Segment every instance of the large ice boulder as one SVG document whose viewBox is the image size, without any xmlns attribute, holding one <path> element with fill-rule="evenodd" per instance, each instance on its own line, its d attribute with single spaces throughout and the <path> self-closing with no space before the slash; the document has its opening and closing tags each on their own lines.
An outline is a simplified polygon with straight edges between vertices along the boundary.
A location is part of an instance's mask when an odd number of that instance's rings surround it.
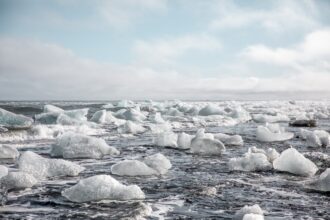
<svg viewBox="0 0 330 220">
<path fill-rule="evenodd" d="M 285 129 L 278 124 L 268 124 L 268 123 L 264 126 L 258 126 L 257 128 L 256 137 L 258 141 L 267 142 L 284 141 L 293 138 L 294 134 L 290 132 L 286 132 Z"/>
<path fill-rule="evenodd" d="M 52 145 L 51 151 L 51 155 L 54 156 L 66 158 L 101 158 L 106 155 L 117 155 L 120 153 L 117 149 L 113 147 L 108 145 L 103 139 L 89 136 L 75 133 L 69 132 L 62 135 L 56 139 L 56 143 Z"/>
<path fill-rule="evenodd" d="M 0 181 L 1 185 L 5 187 L 7 189 L 19 189 L 30 188 L 37 184 L 38 182 L 38 181 L 33 175 L 23 172 L 9 172 L 8 175 L 5 176 L 0 179 Z"/>
<path fill-rule="evenodd" d="M 190 135 L 184 132 L 182 132 L 178 135 L 177 146 L 178 148 L 183 149 L 189 149 L 191 145 L 191 140 L 195 137 L 192 135 Z"/>
<path fill-rule="evenodd" d="M 44 113 L 39 114 L 35 115 L 35 120 L 43 124 L 54 124 L 71 125 L 75 125 L 80 124 L 87 121 L 88 108 L 79 109 L 71 110 L 53 109 L 51 109 L 55 107 L 54 105 L 50 110 L 44 110 Z"/>
<path fill-rule="evenodd" d="M 45 158 L 35 153 L 30 151 L 25 151 L 21 156 L 18 163 L 19 167 L 19 170 L 32 175 L 38 179 L 44 179 L 48 177 L 59 176 L 76 176 L 85 169 L 83 167 L 72 162 L 60 159 L 51 159 Z"/>
<path fill-rule="evenodd" d="M 65 111 L 63 109 L 56 106 L 50 104 L 46 104 L 45 106 L 44 104 L 43 112 L 46 113 L 60 113 Z"/>
<path fill-rule="evenodd" d="M 177 148 L 177 144 L 178 136 L 176 133 L 170 132 L 163 132 L 156 134 L 156 135 L 153 140 L 153 142 L 156 146 L 169 147 Z"/>
<path fill-rule="evenodd" d="M 301 129 L 300 132 L 300 136 L 302 139 L 307 141 L 308 146 L 315 147 L 326 147 L 330 145 L 330 134 L 326 131 L 322 130 L 318 130 L 310 131 L 305 129 Z"/>
<path fill-rule="evenodd" d="M 125 133 L 136 134 L 145 132 L 146 130 L 142 125 L 135 123 L 132 121 L 126 121 L 126 123 L 118 127 L 118 129 L 117 129 L 119 133 Z"/>
<path fill-rule="evenodd" d="M 242 138 L 240 135 L 229 135 L 221 133 L 216 133 L 215 135 L 214 133 L 214 138 L 219 140 L 227 146 L 227 145 L 236 146 L 241 146 L 245 143 L 244 142 Z"/>
<path fill-rule="evenodd" d="M 312 176 L 317 172 L 318 168 L 313 162 L 306 158 L 295 149 L 293 148 L 289 148 L 282 152 L 278 158 L 274 160 L 273 165 L 274 169 L 281 171 L 292 173 L 297 175 L 306 176 Z"/>
<path fill-rule="evenodd" d="M 132 109 L 129 109 L 122 113 L 122 118 L 128 120 L 140 122 L 144 121 L 146 118 L 146 117 L 140 110 L 135 108 L 130 108 Z"/>
<path fill-rule="evenodd" d="M 156 114 L 150 116 L 150 121 L 157 124 L 161 123 L 165 123 L 165 120 L 164 120 L 159 112 L 154 113 Z"/>
<path fill-rule="evenodd" d="M 0 159 L 14 159 L 18 157 L 19 156 L 19 152 L 18 151 L 15 147 L 7 145 L 1 145 L 0 143 Z"/>
<path fill-rule="evenodd" d="M 263 211 L 260 207 L 260 206 L 256 204 L 252 206 L 245 206 L 241 209 L 236 212 L 233 218 L 235 220 L 242 220 L 246 218 L 248 219 L 253 219 L 251 216 L 252 215 L 248 216 L 247 215 L 252 214 L 256 217 L 254 220 L 256 220 L 263 219 L 263 215 L 264 215 Z"/>
<path fill-rule="evenodd" d="M 26 129 L 31 127 L 33 123 L 33 119 L 30 118 L 22 115 L 13 113 L 0 108 L 0 126 L 9 129 Z"/>
<path fill-rule="evenodd" d="M 106 122 L 107 114 L 106 110 L 100 110 L 95 112 L 90 120 L 90 121 L 100 124 L 102 124 Z"/>
<path fill-rule="evenodd" d="M 215 115 L 219 115 L 224 114 L 224 112 L 220 107 L 213 104 L 208 104 L 208 105 L 204 107 L 199 111 L 199 115 L 204 116 Z"/>
<path fill-rule="evenodd" d="M 199 129 L 201 130 L 198 130 L 196 135 L 191 141 L 191 152 L 196 154 L 209 155 L 219 155 L 223 153 L 226 149 L 224 145 L 221 141 L 214 139 L 213 135 L 211 134 L 204 133 L 204 129 Z"/>
<path fill-rule="evenodd" d="M 2 165 L 0 165 L 0 178 L 2 178 L 2 177 L 7 175 L 8 173 L 8 168 L 6 166 Z"/>
<path fill-rule="evenodd" d="M 126 160 L 119 162 L 115 164 L 111 167 L 111 172 L 116 175 L 125 176 L 144 176 L 157 175 L 164 174 L 171 168 L 171 164 L 169 160 L 163 155 L 159 153 L 157 153 L 157 154 L 146 157 L 143 162 L 136 160 Z"/>
<path fill-rule="evenodd" d="M 329 192 L 330 192 L 330 168 L 328 168 L 320 175 L 318 179 L 315 180 L 308 184 L 309 188 L 311 188 L 318 191 Z"/>
<path fill-rule="evenodd" d="M 71 201 L 76 202 L 84 202 L 104 200 L 125 200 L 144 199 L 145 196 L 141 189 L 136 185 L 131 185 L 127 186 L 122 184 L 115 179 L 109 175 L 97 175 L 84 179 L 80 180 L 77 184 L 69 188 L 62 191 L 62 195 Z"/>
<path fill-rule="evenodd" d="M 237 158 L 233 158 L 229 160 L 228 165 L 230 170 L 235 170 L 246 171 L 250 172 L 251 171 L 264 171 L 272 169 L 272 165 L 269 161 L 268 158 L 265 153 L 261 152 L 253 152 L 250 148 L 249 150 L 244 156 L 244 157 Z"/>
</svg>

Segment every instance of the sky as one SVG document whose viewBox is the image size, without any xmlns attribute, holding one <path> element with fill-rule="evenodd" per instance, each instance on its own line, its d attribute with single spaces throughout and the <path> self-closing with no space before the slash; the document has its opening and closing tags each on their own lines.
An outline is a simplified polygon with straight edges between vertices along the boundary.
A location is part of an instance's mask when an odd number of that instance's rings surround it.
<svg viewBox="0 0 330 220">
<path fill-rule="evenodd" d="M 172 99 L 207 100 L 228 98 L 235 99 L 259 97 L 270 98 L 278 97 L 287 98 L 321 97 L 330 99 L 330 1 L 326 0 L 235 0 L 78 0 L 0 0 L 0 100 L 67 100 Z"/>
</svg>

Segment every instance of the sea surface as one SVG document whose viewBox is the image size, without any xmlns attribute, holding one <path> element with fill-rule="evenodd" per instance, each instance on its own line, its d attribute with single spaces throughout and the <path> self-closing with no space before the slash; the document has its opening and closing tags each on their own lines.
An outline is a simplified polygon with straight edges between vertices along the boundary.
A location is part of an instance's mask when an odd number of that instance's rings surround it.
<svg viewBox="0 0 330 220">
<path fill-rule="evenodd" d="M 118 134 L 116 125 L 108 124 L 98 125 L 92 128 L 84 128 L 82 132 L 98 137 L 104 138 L 108 144 L 117 148 L 122 153 L 117 156 L 107 156 L 101 159 L 69 159 L 87 168 L 78 177 L 61 177 L 49 178 L 30 189 L 20 190 L 12 190 L 2 194 L 2 206 L 0 206 L 0 219 L 137 219 L 141 218 L 150 219 L 232 219 L 235 212 L 244 206 L 257 204 L 264 210 L 266 219 L 330 219 L 330 193 L 322 193 L 306 188 L 304 183 L 310 179 L 287 173 L 274 171 L 252 172 L 230 171 L 227 164 L 230 158 L 243 156 L 249 147 L 255 146 L 264 149 L 271 147 L 280 152 L 292 146 L 314 162 L 319 168 L 318 175 L 330 166 L 330 148 L 313 148 L 307 147 L 306 143 L 298 137 L 299 128 L 288 126 L 288 122 L 279 123 L 295 135 L 293 139 L 281 142 L 262 143 L 256 140 L 256 127 L 261 124 L 251 120 L 234 124 L 226 123 L 198 123 L 186 114 L 182 117 L 168 117 L 163 113 L 163 117 L 171 122 L 173 131 L 178 133 L 183 131 L 190 134 L 195 134 L 198 129 L 203 127 L 209 133 L 221 133 L 241 135 L 244 141 L 244 146 L 227 146 L 226 152 L 220 156 L 207 156 L 195 155 L 186 150 L 155 146 L 153 142 L 154 133 L 150 132 L 136 135 L 128 134 Z M 125 184 L 137 184 L 146 195 L 146 199 L 139 201 L 105 201 L 81 203 L 71 202 L 61 195 L 61 191 L 73 185 L 80 179 L 99 174 L 108 174 Z M 114 164 L 125 159 L 137 159 L 159 152 L 163 154 L 172 162 L 172 167 L 166 175 L 149 177 L 129 177 L 112 175 L 110 167 Z M 330 102 L 326 101 L 297 102 L 277 101 L 270 102 L 256 101 L 233 102 L 227 101 L 211 103 L 222 107 L 239 105 L 251 113 L 273 114 L 278 111 L 291 117 L 298 112 L 305 113 L 321 110 L 329 112 Z M 29 150 L 48 158 L 51 146 L 55 141 L 56 136 L 41 134 L 31 136 L 24 130 L 0 133 L 0 144 L 8 144 L 16 147 L 21 152 Z M 67 110 L 72 109 L 89 108 L 88 119 L 98 110 L 110 102 L 71 102 L 57 101 L 55 102 L 0 102 L 0 107 L 9 111 L 31 117 L 42 112 L 44 104 L 51 104 Z M 317 119 L 317 128 L 306 128 L 310 130 L 319 129 L 330 131 L 330 118 Z M 2 160 L 0 164 L 5 165 L 12 171 L 17 170 L 16 161 Z M 188 105 L 204 106 L 206 102 L 187 102 Z M 170 104 L 165 104 L 174 108 L 178 103 Z M 150 122 L 143 122 L 144 126 Z"/>
</svg>

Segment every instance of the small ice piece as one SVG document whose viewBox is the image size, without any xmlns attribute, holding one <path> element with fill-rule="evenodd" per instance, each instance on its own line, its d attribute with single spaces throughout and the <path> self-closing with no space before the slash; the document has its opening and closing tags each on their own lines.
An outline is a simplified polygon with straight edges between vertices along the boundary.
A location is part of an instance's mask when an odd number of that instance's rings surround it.
<svg viewBox="0 0 330 220">
<path fill-rule="evenodd" d="M 245 215 L 249 214 L 253 214 L 262 216 L 264 215 L 263 211 L 258 204 L 256 204 L 252 206 L 247 206 L 247 205 L 245 206 L 241 209 L 236 212 L 234 217 L 232 218 L 235 220 L 243 220 L 245 216 Z M 257 219 L 259 219 L 258 217 Z"/>
<path fill-rule="evenodd" d="M 184 113 L 180 112 L 178 109 L 174 108 L 170 108 L 169 110 L 165 112 L 165 115 L 176 117 L 180 117 L 184 116 Z"/>
<path fill-rule="evenodd" d="M 266 126 L 258 126 L 256 136 L 258 141 L 267 142 L 271 142 L 288 140 L 292 138 L 293 138 L 294 134 L 290 132 L 285 132 L 285 130 L 284 128 L 279 126 L 279 124 L 266 124 Z"/>
<path fill-rule="evenodd" d="M 46 113 L 60 113 L 64 112 L 64 110 L 56 106 L 48 104 L 46 104 L 45 106 L 44 104 L 43 112 Z"/>
<path fill-rule="evenodd" d="M 114 164 L 111 168 L 112 175 L 113 174 L 123 176 L 145 176 L 156 175 L 157 173 L 156 171 L 147 165 L 143 162 L 136 160 L 125 160 Z"/>
<path fill-rule="evenodd" d="M 272 165 L 268 160 L 267 156 L 264 153 L 260 152 L 253 152 L 250 148 L 249 150 L 244 156 L 244 157 L 237 158 L 233 158 L 229 160 L 228 165 L 230 170 L 237 170 L 250 172 L 253 171 L 263 171 L 270 170 L 272 169 Z"/>
<path fill-rule="evenodd" d="M 85 108 L 83 109 L 68 110 L 64 111 L 56 110 L 51 109 L 50 112 L 46 112 L 39 114 L 35 115 L 35 119 L 40 123 L 45 124 L 56 124 L 54 123 L 65 125 L 75 125 L 80 124 L 83 122 L 87 121 L 87 116 L 86 118 L 89 108 Z"/>
<path fill-rule="evenodd" d="M 214 134 L 214 138 L 219 140 L 225 144 L 226 145 L 237 146 L 241 146 L 245 143 L 244 142 L 241 136 L 239 135 L 229 135 L 221 133 L 216 133 L 218 134 Z"/>
<path fill-rule="evenodd" d="M 314 181 L 309 184 L 309 187 L 315 190 L 326 192 L 330 192 L 330 168 L 328 168 L 320 175 L 318 179 Z"/>
<path fill-rule="evenodd" d="M 311 131 L 304 129 L 300 129 L 300 137 L 305 140 L 307 141 L 307 145 L 311 147 L 325 147 L 329 146 L 330 141 L 330 137 L 329 133 L 323 130 L 317 130 Z"/>
<path fill-rule="evenodd" d="M 222 109 L 220 107 L 213 104 L 208 104 L 208 105 L 204 107 L 200 110 L 198 114 L 202 116 L 217 115 L 222 115 L 224 113 Z"/>
<path fill-rule="evenodd" d="M 178 136 L 176 133 L 170 132 L 162 132 L 164 133 L 159 133 L 154 137 L 153 142 L 156 146 L 169 147 L 177 148 L 177 144 Z"/>
<path fill-rule="evenodd" d="M 254 115 L 253 116 L 253 120 L 258 123 L 268 123 L 285 122 L 289 122 L 290 120 L 290 118 L 286 115 L 281 114 L 273 115 L 256 114 Z"/>
<path fill-rule="evenodd" d="M 85 168 L 72 162 L 60 159 L 51 159 L 45 158 L 35 153 L 30 151 L 25 151 L 21 156 L 18 163 L 19 165 L 19 170 L 28 173 L 32 175 L 38 179 L 45 179 L 46 177 L 61 176 L 76 176 L 85 169 Z"/>
<path fill-rule="evenodd" d="M 227 115 L 233 118 L 237 119 L 241 122 L 244 123 L 242 122 L 246 122 L 250 120 L 251 120 L 251 116 L 249 112 L 245 110 L 242 106 L 237 106 L 233 109 L 231 109 L 231 110 Z"/>
<path fill-rule="evenodd" d="M 201 129 L 197 132 L 196 136 L 192 139 L 191 144 L 191 152 L 193 153 L 205 155 L 218 155 L 222 154 L 225 150 L 225 146 L 224 145 L 221 141 L 217 140 L 214 139 L 212 134 L 204 134 L 204 129 Z"/>
<path fill-rule="evenodd" d="M 97 175 L 84 179 L 80 180 L 77 184 L 69 188 L 62 191 L 62 195 L 71 201 L 80 203 L 84 202 L 104 200 L 125 200 L 144 199 L 145 196 L 141 189 L 136 185 L 131 185 L 127 186 L 122 184 L 115 179 L 109 175 Z"/>
<path fill-rule="evenodd" d="M 165 123 L 165 120 L 164 120 L 159 112 L 156 112 L 154 115 L 150 116 L 150 121 L 157 124 Z"/>
<path fill-rule="evenodd" d="M 90 121 L 100 124 L 102 124 L 106 122 L 107 113 L 106 110 L 100 110 L 95 112 L 90 120 Z"/>
<path fill-rule="evenodd" d="M 8 173 L 8 168 L 6 166 L 0 165 L 0 178 L 2 178 L 2 177 L 7 175 Z"/>
<path fill-rule="evenodd" d="M 144 127 L 131 121 L 126 121 L 126 123 L 118 127 L 118 129 L 117 129 L 119 133 L 127 133 L 136 134 L 145 132 L 147 130 Z"/>
<path fill-rule="evenodd" d="M 9 129 L 27 129 L 31 127 L 33 123 L 33 119 L 30 118 L 19 114 L 15 114 L 11 112 L 5 110 L 1 108 L 0 109 L 0 126 Z"/>
<path fill-rule="evenodd" d="M 0 159 L 14 159 L 18 157 L 19 156 L 19 152 L 18 151 L 15 147 L 7 145 L 1 145 L 0 143 Z"/>
<path fill-rule="evenodd" d="M 30 188 L 34 186 L 34 185 L 38 183 L 38 181 L 34 176 L 24 172 L 9 172 L 8 175 L 5 176 L 0 179 L 1 185 L 2 185 L 8 189 L 19 189 Z"/>
<path fill-rule="evenodd" d="M 274 169 L 281 171 L 283 171 L 302 176 L 312 176 L 316 173 L 318 169 L 316 165 L 313 162 L 306 158 L 295 149 L 293 148 L 289 148 L 282 152 L 278 158 L 274 160 L 273 165 Z"/>
<path fill-rule="evenodd" d="M 159 174 L 163 174 L 167 173 L 167 172 L 172 166 L 170 160 L 163 155 L 164 154 L 159 153 L 152 155 L 148 156 L 144 159 L 144 163 L 146 164 L 153 169 Z"/>
<path fill-rule="evenodd" d="M 178 136 L 177 144 L 178 148 L 183 149 L 189 149 L 191 145 L 191 140 L 195 137 L 192 135 L 190 135 L 184 132 L 181 132 Z"/>
<path fill-rule="evenodd" d="M 243 220 L 264 220 L 264 216 L 262 215 L 260 215 L 251 213 L 249 214 L 245 214 L 243 218 Z"/>
<path fill-rule="evenodd" d="M 274 163 L 272 162 L 280 156 L 280 154 L 273 148 L 268 148 L 266 152 L 266 156 L 267 156 L 269 162 Z"/>
<path fill-rule="evenodd" d="M 71 132 L 69 132 L 62 135 L 56 139 L 56 143 L 53 145 L 52 144 L 51 153 L 52 156 L 57 156 L 65 158 L 101 158 L 106 155 L 118 155 L 121 153 L 117 149 L 113 147 L 108 145 L 103 139 L 80 134 L 78 134 Z"/>
</svg>

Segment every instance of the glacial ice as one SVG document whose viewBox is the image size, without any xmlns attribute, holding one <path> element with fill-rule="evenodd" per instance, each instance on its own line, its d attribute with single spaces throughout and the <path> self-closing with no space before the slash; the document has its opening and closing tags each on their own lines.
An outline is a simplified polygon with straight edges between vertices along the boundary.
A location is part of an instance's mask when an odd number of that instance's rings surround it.
<svg viewBox="0 0 330 220">
<path fill-rule="evenodd" d="M 330 192 L 330 168 L 328 168 L 320 175 L 318 179 L 315 180 L 308 184 L 310 188 L 311 188 L 315 190 L 326 192 Z"/>
<path fill-rule="evenodd" d="M 326 147 L 330 145 L 330 134 L 326 131 L 322 130 L 318 130 L 310 131 L 305 129 L 301 129 L 300 131 L 300 135 L 302 139 L 307 141 L 308 146 L 315 147 Z"/>
<path fill-rule="evenodd" d="M 7 175 L 8 173 L 8 168 L 6 166 L 2 165 L 0 165 L 0 178 L 2 178 L 2 177 Z"/>
<path fill-rule="evenodd" d="M 164 156 L 164 155 L 160 153 L 156 153 L 156 154 L 145 157 L 144 162 L 146 164 L 153 169 L 159 174 L 163 174 L 167 173 L 167 172 L 172 166 L 170 160 Z"/>
<path fill-rule="evenodd" d="M 226 145 L 237 146 L 241 146 L 245 143 L 244 142 L 241 136 L 239 135 L 229 135 L 221 133 L 216 133 L 215 135 L 214 133 L 214 138 L 219 140 Z"/>
<path fill-rule="evenodd" d="M 76 176 L 85 169 L 83 167 L 72 162 L 60 159 L 51 159 L 45 158 L 35 153 L 30 151 L 25 151 L 21 156 L 18 163 L 19 167 L 19 170 L 28 173 L 32 175 L 38 179 L 45 179 L 46 177 L 61 176 Z"/>
<path fill-rule="evenodd" d="M 62 191 L 62 195 L 71 201 L 80 203 L 83 202 L 95 201 L 104 200 L 125 200 L 144 199 L 145 196 L 141 189 L 136 185 L 131 185 L 127 186 L 122 184 L 115 179 L 109 175 L 97 175 L 84 179 L 80 180 L 77 184 L 69 188 Z"/>
<path fill-rule="evenodd" d="M 147 130 L 144 127 L 139 124 L 135 123 L 132 121 L 126 121 L 126 123 L 122 125 L 119 126 L 117 130 L 118 130 L 119 133 L 127 133 L 136 134 L 145 132 Z"/>
<path fill-rule="evenodd" d="M 112 175 L 113 174 L 123 176 L 145 176 L 156 175 L 157 173 L 155 170 L 148 166 L 143 162 L 136 160 L 125 160 L 114 164 L 111 168 Z"/>
<path fill-rule="evenodd" d="M 45 106 L 44 104 L 43 112 L 46 113 L 61 113 L 65 111 L 63 109 L 53 105 L 47 104 Z"/>
<path fill-rule="evenodd" d="M 213 104 L 209 104 L 207 105 L 201 109 L 200 108 L 199 115 L 203 116 L 216 115 L 220 115 L 224 114 L 224 112 L 220 107 Z"/>
<path fill-rule="evenodd" d="M 106 155 L 117 155 L 120 153 L 117 149 L 113 147 L 108 145 L 103 139 L 75 133 L 69 132 L 62 135 L 56 139 L 56 142 L 53 146 L 52 144 L 51 153 L 52 156 L 57 156 L 65 158 L 101 158 Z"/>
<path fill-rule="evenodd" d="M 153 142 L 156 146 L 169 147 L 177 148 L 177 144 L 178 136 L 176 133 L 170 132 L 162 132 L 164 133 L 159 133 L 154 137 Z"/>
<path fill-rule="evenodd" d="M 44 109 L 44 113 L 39 114 L 35 115 L 35 119 L 40 123 L 45 124 L 56 124 L 54 123 L 65 125 L 78 125 L 86 121 L 87 121 L 87 116 L 86 118 L 89 108 L 70 110 L 65 110 L 67 111 L 60 109 L 54 110 L 53 107 L 56 107 L 54 106 L 51 108 L 46 108 L 47 110 Z"/>
<path fill-rule="evenodd" d="M 286 132 L 285 129 L 278 124 L 268 124 L 268 122 L 265 126 L 261 126 L 261 125 L 257 127 L 257 131 L 256 134 L 257 140 L 264 142 L 271 142 L 288 140 L 292 138 L 293 138 L 294 134 L 290 132 Z"/>
<path fill-rule="evenodd" d="M 302 176 L 312 176 L 316 173 L 318 169 L 316 165 L 313 162 L 306 158 L 295 149 L 293 148 L 289 148 L 282 152 L 278 158 L 273 161 L 273 165 L 274 169 L 291 173 Z"/>
<path fill-rule="evenodd" d="M 157 124 L 165 123 L 165 120 L 164 120 L 159 112 L 154 113 L 156 114 L 150 116 L 150 121 Z"/>
<path fill-rule="evenodd" d="M 27 129 L 31 127 L 33 123 L 33 119 L 30 118 L 19 114 L 15 114 L 11 112 L 5 110 L 1 108 L 0 109 L 0 126 L 9 129 Z"/>
<path fill-rule="evenodd" d="M 285 122 L 289 122 L 290 120 L 290 118 L 286 115 L 281 114 L 273 115 L 256 114 L 254 116 L 253 114 L 253 119 L 255 122 L 262 123 L 268 123 Z"/>
<path fill-rule="evenodd" d="M 37 184 L 38 182 L 38 181 L 34 176 L 24 172 L 9 172 L 8 175 L 5 176 L 0 179 L 1 185 L 2 185 L 8 189 L 19 189 L 30 188 Z"/>
<path fill-rule="evenodd" d="M 246 214 L 252 214 L 259 215 L 258 218 L 254 220 L 259 220 L 260 218 L 259 216 L 263 216 L 264 215 L 263 211 L 258 204 L 256 204 L 252 206 L 247 206 L 247 205 L 242 208 L 235 213 L 234 220 L 243 220 Z M 249 219 L 251 219 L 250 217 Z"/>
<path fill-rule="evenodd" d="M 106 110 L 100 110 L 95 112 L 90 120 L 90 121 L 100 124 L 102 124 L 106 122 L 107 114 Z"/>
<path fill-rule="evenodd" d="M 196 134 L 196 136 L 192 139 L 191 144 L 191 152 L 196 154 L 209 155 L 219 155 L 226 151 L 224 144 L 220 141 L 215 139 L 214 138 L 212 134 L 206 134 L 204 133 L 204 129 L 199 129 Z"/>
<path fill-rule="evenodd" d="M 245 214 L 243 218 L 243 220 L 264 220 L 264 216 L 262 215 L 255 214 L 251 213 L 247 214 Z"/>
<path fill-rule="evenodd" d="M 191 145 L 191 140 L 195 137 L 192 135 L 190 135 L 184 132 L 181 132 L 178 136 L 177 144 L 178 148 L 183 149 L 189 149 Z"/>
<path fill-rule="evenodd" d="M 15 147 L 7 145 L 1 145 L 0 143 L 0 159 L 14 159 L 18 157 L 19 156 L 19 152 L 18 151 Z"/>
</svg>

